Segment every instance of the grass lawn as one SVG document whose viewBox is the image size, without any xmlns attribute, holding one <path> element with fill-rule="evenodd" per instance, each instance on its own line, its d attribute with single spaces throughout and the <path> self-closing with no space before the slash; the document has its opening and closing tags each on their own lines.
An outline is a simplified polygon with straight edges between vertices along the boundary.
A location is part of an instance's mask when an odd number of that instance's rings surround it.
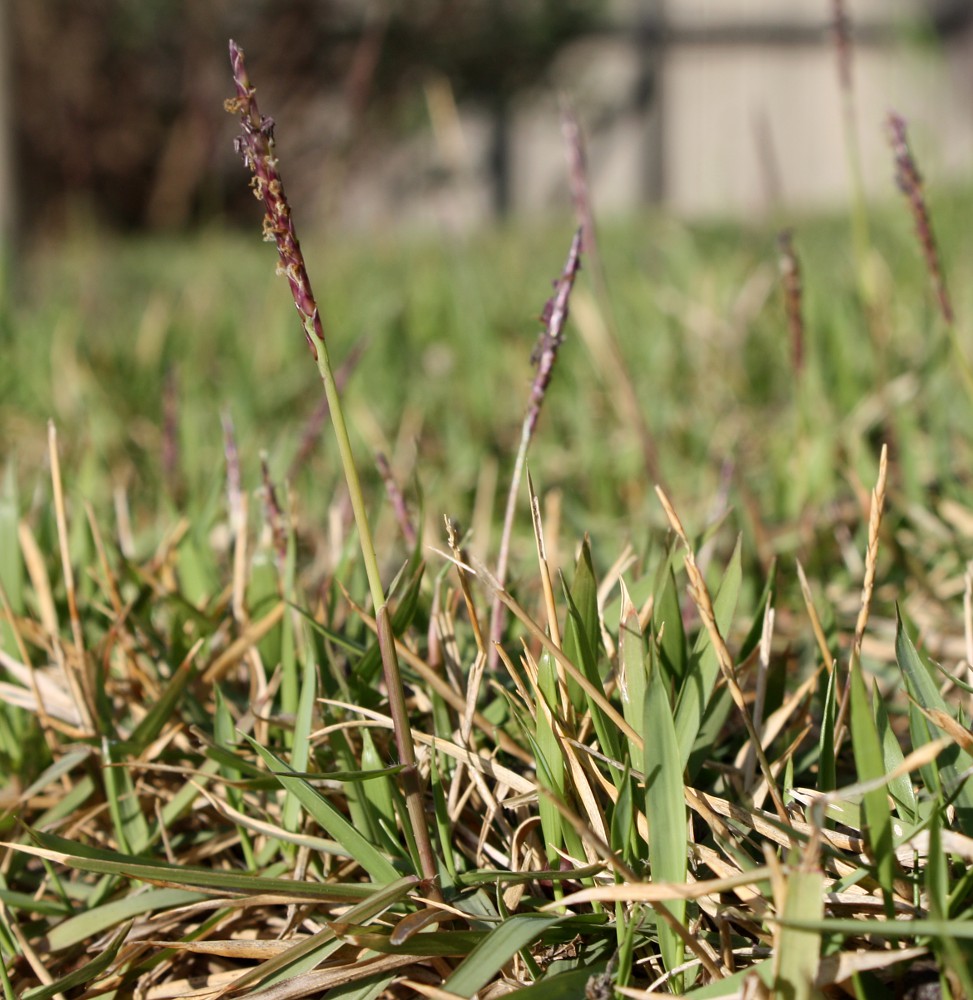
<svg viewBox="0 0 973 1000">
<path fill-rule="evenodd" d="M 3 784 L 0 950 L 6 1000 L 54 997 L 526 997 L 895 995 L 929 981 L 955 997 L 972 995 L 973 879 L 973 738 L 968 729 L 973 631 L 972 393 L 960 352 L 973 353 L 973 196 L 933 190 L 929 204 L 957 320 L 944 321 L 905 202 L 870 207 L 868 253 L 855 255 L 848 219 L 791 219 L 803 293 L 789 318 L 774 227 L 687 226 L 650 214 L 599 230 L 601 257 L 583 253 L 564 336 L 527 458 L 538 513 L 532 521 L 527 475 L 520 481 L 506 580 L 496 579 L 504 512 L 532 383 L 550 345 L 537 319 L 569 252 L 571 221 L 491 232 L 468 240 L 307 241 L 306 250 L 374 543 L 379 581 L 370 574 L 320 384 L 273 253 L 256 235 L 214 231 L 179 240 L 79 235 L 23 259 L 2 313 L 0 381 L 0 756 Z M 492 606 L 505 606 L 499 650 L 489 642 Z M 387 673 L 393 631 L 404 689 Z M 418 767 L 403 766 L 403 743 L 414 746 Z"/>
</svg>

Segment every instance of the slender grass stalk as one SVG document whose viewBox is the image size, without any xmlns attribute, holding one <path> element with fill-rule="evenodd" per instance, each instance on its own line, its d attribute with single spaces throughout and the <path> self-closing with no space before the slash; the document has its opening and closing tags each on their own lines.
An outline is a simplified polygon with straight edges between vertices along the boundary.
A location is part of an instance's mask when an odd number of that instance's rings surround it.
<svg viewBox="0 0 973 1000">
<path fill-rule="evenodd" d="M 933 232 L 931 220 L 923 189 L 923 180 L 908 143 L 907 122 L 899 115 L 892 111 L 887 118 L 888 137 L 895 161 L 897 184 L 909 203 L 916 228 L 916 232 L 944 321 L 951 326 L 954 321 L 954 312 L 943 272 L 937 243 Z"/>
<path fill-rule="evenodd" d="M 583 230 L 578 228 L 573 238 L 561 276 L 555 283 L 555 294 L 548 300 L 540 317 L 545 327 L 542 332 L 532 358 L 537 370 L 532 384 L 508 495 L 497 563 L 496 578 L 501 589 L 505 583 L 509 557 L 509 549 L 520 483 L 526 463 L 527 451 L 535 433 L 545 395 L 552 377 L 557 355 L 564 338 L 564 329 L 569 313 L 569 300 L 580 265 Z M 503 604 L 499 596 L 495 596 L 491 610 L 490 629 L 489 669 L 495 669 L 498 659 L 496 644 L 501 640 L 505 615 Z"/>
<path fill-rule="evenodd" d="M 235 144 L 252 174 L 251 185 L 256 197 L 263 202 L 266 212 L 263 224 L 265 239 L 275 243 L 280 260 L 279 271 L 287 278 L 308 345 L 323 383 L 357 527 L 361 551 L 374 607 L 386 684 L 399 759 L 404 768 L 402 776 L 409 816 L 415 833 L 423 878 L 437 880 L 438 870 L 426 824 L 421 785 L 388 609 L 360 482 L 321 319 L 283 187 L 274 150 L 274 120 L 261 115 L 246 69 L 243 50 L 232 40 L 228 43 L 237 97 L 226 102 L 227 110 L 240 116 L 243 132 Z"/>
</svg>

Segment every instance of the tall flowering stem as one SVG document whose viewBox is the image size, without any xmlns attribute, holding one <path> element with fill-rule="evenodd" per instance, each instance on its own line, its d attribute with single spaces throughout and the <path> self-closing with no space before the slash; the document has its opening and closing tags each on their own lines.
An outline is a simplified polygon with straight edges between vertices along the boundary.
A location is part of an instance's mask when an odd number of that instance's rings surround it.
<svg viewBox="0 0 973 1000">
<path fill-rule="evenodd" d="M 897 184 L 907 200 L 914 222 L 917 237 L 934 290 L 942 317 L 968 391 L 973 397 L 973 369 L 957 334 L 955 316 L 923 187 L 923 180 L 908 142 L 906 121 L 894 112 L 889 114 L 887 121 L 887 132 L 895 163 L 895 175 Z"/>
<path fill-rule="evenodd" d="M 887 118 L 888 135 L 895 162 L 897 184 L 908 201 L 929 274 L 934 287 L 942 315 L 946 323 L 952 325 L 954 321 L 954 313 L 946 283 L 923 189 L 923 181 L 908 143 L 906 121 L 893 111 Z"/>
<path fill-rule="evenodd" d="M 231 39 L 229 46 L 236 96 L 226 101 L 226 110 L 239 115 L 243 131 L 234 144 L 251 174 L 251 188 L 265 210 L 263 225 L 264 239 L 275 244 L 279 258 L 278 272 L 286 276 L 308 345 L 323 383 L 358 530 L 361 549 L 376 615 L 376 624 L 393 723 L 410 823 L 414 830 L 423 878 L 435 881 L 439 873 L 429 838 L 421 785 L 392 629 L 361 487 L 326 342 L 321 316 L 312 289 L 275 157 L 274 122 L 261 114 L 247 72 L 242 49 Z"/>
<path fill-rule="evenodd" d="M 513 523 L 519 486 L 525 465 L 528 448 L 536 429 L 545 395 L 552 377 L 558 352 L 564 339 L 564 330 L 569 312 L 569 300 L 580 265 L 583 235 L 583 230 L 579 228 L 574 235 L 561 276 L 554 283 L 554 293 L 544 306 L 540 319 L 544 326 L 531 359 L 536 369 L 522 426 L 522 434 L 508 495 L 499 553 L 496 575 L 502 588 L 505 582 Z M 488 662 L 491 669 L 495 668 L 498 657 L 497 646 L 503 633 L 504 607 L 499 597 L 494 600 L 491 614 Z"/>
</svg>

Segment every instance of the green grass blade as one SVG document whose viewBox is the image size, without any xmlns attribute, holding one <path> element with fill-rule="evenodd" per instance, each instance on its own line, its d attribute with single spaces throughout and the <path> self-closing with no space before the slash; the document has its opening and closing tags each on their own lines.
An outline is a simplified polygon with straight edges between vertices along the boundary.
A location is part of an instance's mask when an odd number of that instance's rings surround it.
<svg viewBox="0 0 973 1000">
<path fill-rule="evenodd" d="M 787 922 L 821 920 L 824 912 L 824 879 L 821 870 L 798 870 L 788 873 L 785 887 L 786 897 L 783 908 L 784 924 L 775 943 L 775 995 L 783 1000 L 808 1000 L 817 995 L 814 986 L 821 948 L 821 937 L 818 931 L 790 926 Z"/>
<path fill-rule="evenodd" d="M 597 599 L 597 582 L 594 571 L 589 543 L 586 536 L 581 548 L 570 590 L 564 592 L 568 610 L 562 647 L 567 658 L 578 667 L 587 680 L 599 691 L 603 688 L 604 681 L 599 668 L 599 652 L 602 648 Z M 614 759 L 621 759 L 624 754 L 622 737 L 600 705 L 583 691 L 581 687 L 569 675 L 567 682 L 570 698 L 576 709 L 582 708 L 586 703 L 600 744 L 604 752 Z"/>
<path fill-rule="evenodd" d="M 366 883 L 326 883 L 259 876 L 235 871 L 222 871 L 156 862 L 148 863 L 139 858 L 102 850 L 39 831 L 30 831 L 37 846 L 6 842 L 0 845 L 80 870 L 156 883 L 166 887 L 190 887 L 237 895 L 279 894 L 283 896 L 322 900 L 355 901 L 368 898 L 383 887 Z"/>
<path fill-rule="evenodd" d="M 24 573 L 18 534 L 18 511 L 19 505 L 13 461 L 7 461 L 5 468 L 2 486 L 0 490 L 0 585 L 14 614 L 19 615 L 24 611 L 23 582 Z M 5 616 L 0 616 L 0 648 L 11 650 L 16 648 L 13 633 Z"/>
<path fill-rule="evenodd" d="M 876 698 L 874 704 L 875 722 L 882 747 L 885 771 L 889 773 L 896 771 L 903 762 L 904 757 L 900 743 L 890 723 L 887 709 L 883 700 Z M 901 773 L 891 779 L 887 788 L 894 801 L 899 817 L 909 824 L 918 822 L 918 803 L 912 781 L 908 774 Z"/>
<path fill-rule="evenodd" d="M 720 671 L 716 654 L 706 630 L 702 630 L 696 643 L 676 705 L 675 726 L 680 768 L 685 768 L 701 728 L 702 722 Z M 722 635 L 727 634 L 738 600 L 742 579 L 741 545 L 738 540 L 714 601 L 714 611 L 718 628 Z"/>
<path fill-rule="evenodd" d="M 618 653 L 620 677 L 620 692 L 624 717 L 634 731 L 640 734 L 644 732 L 644 714 L 648 672 L 646 652 L 637 612 L 623 583 L 622 586 L 621 620 L 619 627 Z M 643 746 L 631 738 L 628 742 L 629 757 L 632 767 L 644 773 Z"/>
<path fill-rule="evenodd" d="M 661 634 L 658 641 L 661 663 L 674 686 L 679 691 L 685 677 L 688 663 L 688 646 L 684 628 L 674 568 L 670 559 L 667 565 L 667 569 L 660 592 L 657 596 L 653 619 L 660 624 Z"/>
<path fill-rule="evenodd" d="M 82 963 L 72 972 L 50 985 L 27 991 L 20 1000 L 48 1000 L 90 982 L 111 966 L 130 928 L 124 927 L 112 940 L 104 950 L 96 957 Z"/>
<path fill-rule="evenodd" d="M 310 745 L 309 741 L 317 693 L 318 668 L 312 644 L 307 636 L 303 645 L 304 663 L 301 679 L 300 692 L 293 732 L 293 742 L 290 758 L 293 771 L 298 773 L 307 772 L 310 758 Z M 301 800 L 289 792 L 282 809 L 282 827 L 291 832 L 296 832 L 301 826 Z"/>
<path fill-rule="evenodd" d="M 157 912 L 179 906 L 187 905 L 207 898 L 205 894 L 189 890 L 168 888 L 154 888 L 143 891 L 140 886 L 138 892 L 84 911 L 63 921 L 51 930 L 47 937 L 47 949 L 53 953 L 98 937 L 110 928 L 143 914 Z"/>
<path fill-rule="evenodd" d="M 511 916 L 493 929 L 461 963 L 448 978 L 443 987 L 448 992 L 467 998 L 471 997 L 491 980 L 513 957 L 516 953 L 530 944 L 546 930 L 564 918 L 547 915 L 525 914 Z"/>
<path fill-rule="evenodd" d="M 149 827 L 144 815 L 128 768 L 119 765 L 117 748 L 106 736 L 102 741 L 102 753 L 105 766 L 103 772 L 106 798 L 120 848 L 125 853 L 140 854 L 148 845 L 150 840 Z"/>
<path fill-rule="evenodd" d="M 836 697 L 837 669 L 832 669 L 827 676 L 819 742 L 819 764 L 817 790 L 821 792 L 832 791 L 837 787 L 834 731 L 836 719 Z"/>
<path fill-rule="evenodd" d="M 897 622 L 895 648 L 897 661 L 905 679 L 909 695 L 925 710 L 952 715 L 940 693 L 930 672 L 920 657 L 905 628 L 901 615 L 897 614 Z M 946 784 L 945 792 L 949 796 L 956 792 L 955 803 L 957 821 L 961 830 L 969 836 L 973 831 L 973 791 L 965 777 L 973 766 L 973 757 L 957 746 L 946 750 L 934 765 Z M 913 739 L 916 747 L 933 739 L 934 735 L 926 719 L 917 717 L 913 707 Z M 936 793 L 936 789 L 932 787 L 931 792 Z"/>
<path fill-rule="evenodd" d="M 644 724 L 646 790 L 646 813 L 649 829 L 649 853 L 653 882 L 685 883 L 687 871 L 687 822 L 682 771 L 675 727 L 667 690 L 666 677 L 654 654 L 650 651 L 650 671 L 645 705 Z M 684 943 L 663 919 L 656 921 L 665 969 L 672 970 L 683 962 Z M 686 904 L 683 899 L 664 904 L 681 924 L 686 921 Z"/>
<path fill-rule="evenodd" d="M 281 759 L 248 736 L 244 736 L 286 790 L 297 798 L 315 821 L 357 861 L 376 882 L 390 882 L 400 877 L 400 872 L 373 845 L 369 843 L 341 813 L 304 778 L 293 774 L 291 768 Z"/>
<path fill-rule="evenodd" d="M 867 692 L 858 662 L 855 658 L 852 663 L 849 681 L 851 686 L 850 703 L 851 730 L 858 781 L 863 784 L 881 779 L 886 775 L 883 753 Z M 894 892 L 892 883 L 895 873 L 895 857 L 893 845 L 891 817 L 886 787 L 882 785 L 864 792 L 865 831 L 871 854 L 875 862 L 877 878 L 882 888 L 887 916 L 891 919 L 894 914 Z"/>
<path fill-rule="evenodd" d="M 536 734 L 534 740 L 536 771 L 539 785 L 549 791 L 552 796 L 559 800 L 563 800 L 565 785 L 565 766 L 560 743 L 554 730 L 550 712 L 558 711 L 558 680 L 555 659 L 545 650 L 537 663 L 538 679 L 538 694 L 545 704 L 536 703 Z M 559 857 L 558 850 L 564 846 L 565 827 L 560 813 L 547 796 L 540 796 L 538 805 L 548 862 L 553 866 Z"/>
</svg>

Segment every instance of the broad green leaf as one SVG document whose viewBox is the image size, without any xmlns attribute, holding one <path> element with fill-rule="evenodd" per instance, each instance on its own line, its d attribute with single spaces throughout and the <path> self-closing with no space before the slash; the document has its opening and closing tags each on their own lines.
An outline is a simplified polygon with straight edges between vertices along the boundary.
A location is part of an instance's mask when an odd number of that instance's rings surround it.
<svg viewBox="0 0 973 1000">
<path fill-rule="evenodd" d="M 119 845 L 123 853 L 139 854 L 146 849 L 150 841 L 149 827 L 142 810 L 129 769 L 120 765 L 118 749 L 105 736 L 102 741 L 103 775 L 106 797 Z"/>
<path fill-rule="evenodd" d="M 644 718 L 646 809 L 649 831 L 649 853 L 653 882 L 685 883 L 687 872 L 687 823 L 682 769 L 672 711 L 667 692 L 666 676 L 650 651 L 650 669 Z M 683 962 L 684 943 L 662 919 L 656 921 L 665 969 L 672 970 Z M 685 922 L 686 912 L 685 899 L 664 904 L 681 924 Z"/>
<path fill-rule="evenodd" d="M 577 563 L 571 590 L 564 593 L 568 609 L 563 646 L 564 653 L 596 689 L 602 690 L 604 683 L 599 671 L 600 630 L 597 605 L 597 584 L 591 562 L 591 553 L 586 539 Z M 569 678 L 568 690 L 575 707 L 583 707 L 586 701 L 597 737 L 604 753 L 616 760 L 623 758 L 622 739 L 616 726 L 609 720 L 600 706 Z"/>
<path fill-rule="evenodd" d="M 533 914 L 524 914 L 509 917 L 492 930 L 483 940 L 457 967 L 444 984 L 444 990 L 462 997 L 471 997 L 491 981 L 498 971 L 504 967 L 518 951 L 528 946 L 546 930 L 564 918 L 556 916 Z"/>
<path fill-rule="evenodd" d="M 892 773 L 902 764 L 904 757 L 899 741 L 890 724 L 887 710 L 883 700 L 877 697 L 874 701 L 875 722 L 882 746 L 885 773 Z M 888 791 L 896 804 L 896 810 L 900 818 L 908 823 L 915 823 L 918 818 L 918 805 L 910 774 L 899 774 L 888 783 Z"/>
<path fill-rule="evenodd" d="M 849 679 L 850 691 L 850 718 L 857 776 L 860 784 L 882 779 L 886 774 L 882 749 L 858 660 L 853 658 Z M 871 853 L 876 865 L 877 878 L 882 888 L 887 916 L 891 919 L 894 914 L 894 892 L 892 884 L 895 872 L 895 857 L 893 845 L 891 817 L 885 784 L 864 792 L 863 800 L 866 823 L 865 832 Z"/>
<path fill-rule="evenodd" d="M 813 930 L 804 930 L 788 925 L 785 921 L 820 920 L 824 912 L 824 877 L 820 870 L 805 871 L 799 869 L 789 872 L 786 881 L 786 897 L 783 907 L 784 924 L 775 943 L 775 994 L 783 1000 L 809 1000 L 815 995 L 814 986 L 821 948 L 820 934 Z"/>
<path fill-rule="evenodd" d="M 645 647 L 636 610 L 623 583 L 618 645 L 619 672 L 619 685 L 624 718 L 636 733 L 644 733 L 643 724 L 648 673 Z M 644 773 L 644 761 L 642 744 L 629 739 L 629 759 L 636 770 Z"/>
<path fill-rule="evenodd" d="M 924 709 L 952 714 L 941 695 L 928 669 L 921 659 L 906 631 L 901 616 L 897 611 L 896 648 L 897 662 L 905 678 L 908 691 L 912 698 Z M 973 757 L 957 746 L 946 750 L 933 766 L 944 779 L 947 798 L 955 794 L 956 817 L 960 829 L 968 835 L 973 834 L 973 792 L 965 776 L 973 766 Z M 934 735 L 927 720 L 919 717 L 912 708 L 912 724 L 913 739 L 916 747 L 931 740 Z M 937 789 L 930 789 L 934 794 Z"/>
<path fill-rule="evenodd" d="M 688 657 L 687 639 L 684 630 L 678 589 L 674 569 L 670 561 L 661 591 L 657 595 L 653 615 L 661 658 L 661 662 L 676 690 L 680 690 L 686 673 Z"/>
<path fill-rule="evenodd" d="M 46 936 L 46 948 L 52 953 L 96 938 L 111 928 L 142 914 L 157 912 L 203 900 L 208 897 L 203 893 L 184 889 L 162 888 L 151 888 L 145 891 L 140 888 L 137 892 L 90 909 L 85 910 L 55 926 Z"/>
</svg>

